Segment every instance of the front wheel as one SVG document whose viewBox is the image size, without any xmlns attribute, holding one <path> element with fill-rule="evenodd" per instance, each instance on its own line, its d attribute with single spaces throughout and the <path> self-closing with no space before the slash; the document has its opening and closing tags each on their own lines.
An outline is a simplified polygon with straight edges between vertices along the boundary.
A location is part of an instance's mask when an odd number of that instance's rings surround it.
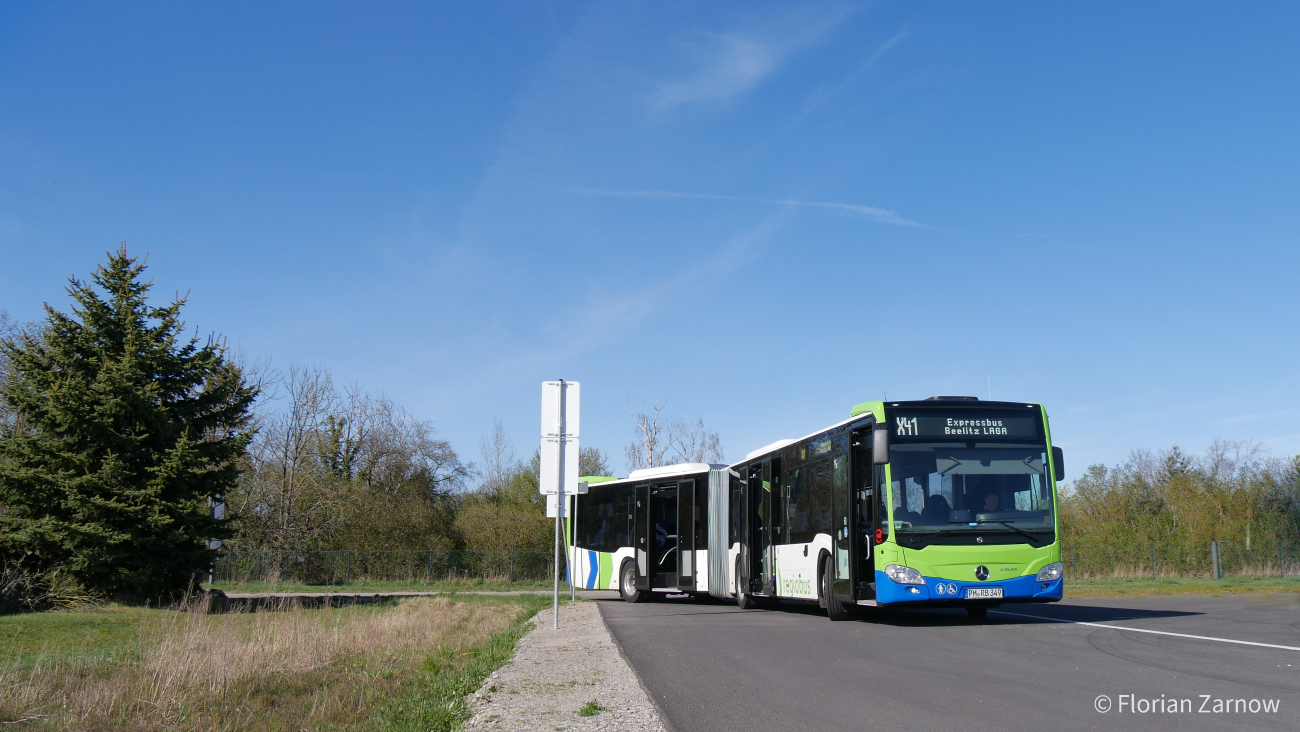
<svg viewBox="0 0 1300 732">
<path fill-rule="evenodd" d="M 619 588 L 622 599 L 629 603 L 637 603 L 646 600 L 647 592 L 635 589 L 635 582 L 636 574 L 634 562 L 630 559 L 623 562 L 620 571 L 620 575 Z"/>
<path fill-rule="evenodd" d="M 834 567 L 830 557 L 826 557 L 823 562 L 822 579 L 822 596 L 830 621 L 843 621 L 849 618 L 848 610 L 843 603 L 835 599 L 833 593 Z"/>
</svg>

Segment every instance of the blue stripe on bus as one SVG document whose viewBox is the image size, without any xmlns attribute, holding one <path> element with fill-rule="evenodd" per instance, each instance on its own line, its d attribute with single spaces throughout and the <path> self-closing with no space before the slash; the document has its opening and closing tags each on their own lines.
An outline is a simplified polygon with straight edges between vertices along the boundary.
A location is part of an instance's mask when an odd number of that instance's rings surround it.
<svg viewBox="0 0 1300 732">
<path fill-rule="evenodd" d="M 587 579 L 586 588 L 591 589 L 595 589 L 598 574 L 599 564 L 597 552 L 588 550 L 589 571 L 589 575 Z"/>
</svg>

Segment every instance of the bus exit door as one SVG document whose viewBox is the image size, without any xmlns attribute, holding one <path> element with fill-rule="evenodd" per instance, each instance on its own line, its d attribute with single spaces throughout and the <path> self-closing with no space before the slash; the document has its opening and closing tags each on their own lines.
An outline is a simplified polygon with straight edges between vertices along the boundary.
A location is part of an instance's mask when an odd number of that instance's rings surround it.
<svg viewBox="0 0 1300 732">
<path fill-rule="evenodd" d="M 636 589 L 663 588 L 676 588 L 678 584 L 679 550 L 678 543 L 678 502 L 679 488 L 677 484 L 665 486 L 644 485 L 635 487 L 636 509 L 634 521 L 637 572 Z"/>
</svg>

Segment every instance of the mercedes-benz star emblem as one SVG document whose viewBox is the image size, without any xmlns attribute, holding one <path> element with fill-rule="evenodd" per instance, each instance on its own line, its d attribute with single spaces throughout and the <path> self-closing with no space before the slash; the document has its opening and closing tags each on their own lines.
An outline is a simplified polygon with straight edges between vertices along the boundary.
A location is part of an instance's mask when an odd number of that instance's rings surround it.
<svg viewBox="0 0 1300 732">
<path fill-rule="evenodd" d="M 988 579 L 989 575 L 989 571 L 986 566 L 980 565 L 975 570 L 975 575 L 978 581 L 984 581 Z"/>
</svg>

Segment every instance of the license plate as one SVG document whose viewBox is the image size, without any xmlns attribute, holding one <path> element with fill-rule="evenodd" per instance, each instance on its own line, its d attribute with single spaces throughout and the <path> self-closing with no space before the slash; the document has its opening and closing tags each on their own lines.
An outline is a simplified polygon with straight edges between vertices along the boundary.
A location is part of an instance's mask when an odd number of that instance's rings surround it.
<svg viewBox="0 0 1300 732">
<path fill-rule="evenodd" d="M 966 588 L 965 599 L 994 599 L 1003 597 L 1003 588 L 999 587 L 975 587 L 975 588 Z"/>
</svg>

